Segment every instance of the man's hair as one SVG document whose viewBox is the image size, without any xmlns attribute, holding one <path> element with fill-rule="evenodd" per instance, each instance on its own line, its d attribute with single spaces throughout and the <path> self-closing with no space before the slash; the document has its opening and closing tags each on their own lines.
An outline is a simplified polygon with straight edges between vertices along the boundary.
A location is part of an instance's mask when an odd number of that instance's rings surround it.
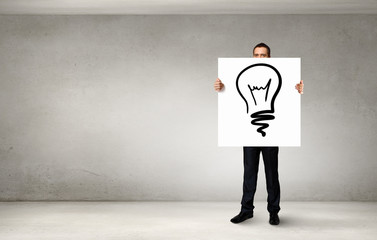
<svg viewBox="0 0 377 240">
<path fill-rule="evenodd" d="M 262 47 L 267 49 L 268 57 L 270 57 L 270 48 L 267 44 L 263 43 L 260 43 L 256 45 L 253 50 L 253 54 L 254 54 L 254 50 L 257 48 L 258 48 Z"/>
</svg>

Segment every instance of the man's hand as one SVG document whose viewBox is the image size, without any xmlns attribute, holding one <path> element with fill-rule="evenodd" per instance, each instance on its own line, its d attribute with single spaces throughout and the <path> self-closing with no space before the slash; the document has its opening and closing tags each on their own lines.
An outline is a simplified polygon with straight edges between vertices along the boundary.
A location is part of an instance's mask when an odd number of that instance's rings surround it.
<svg viewBox="0 0 377 240">
<path fill-rule="evenodd" d="M 304 84 L 302 79 L 298 85 L 297 83 L 295 87 L 301 95 L 302 94 L 304 93 L 303 89 L 304 91 Z"/>
<path fill-rule="evenodd" d="M 217 78 L 214 84 L 214 87 L 215 91 L 219 92 L 220 91 L 224 88 L 224 85 L 219 78 Z"/>
</svg>

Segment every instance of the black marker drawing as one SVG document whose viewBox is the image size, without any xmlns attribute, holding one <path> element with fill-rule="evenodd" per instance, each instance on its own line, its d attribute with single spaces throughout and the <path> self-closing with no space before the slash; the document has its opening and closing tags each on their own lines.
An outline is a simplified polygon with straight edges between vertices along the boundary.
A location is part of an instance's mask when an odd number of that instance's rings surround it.
<svg viewBox="0 0 377 240">
<path fill-rule="evenodd" d="M 267 136 L 264 130 L 270 125 L 264 121 L 276 119 L 273 114 L 275 111 L 274 102 L 281 88 L 282 80 L 280 73 L 275 67 L 265 63 L 258 63 L 249 66 L 242 70 L 237 77 L 236 84 L 238 92 L 246 104 L 246 109 L 248 114 L 252 112 L 251 117 L 252 119 L 251 124 L 259 126 L 257 130 L 263 137 Z M 273 92 L 272 96 L 268 92 Z"/>
</svg>

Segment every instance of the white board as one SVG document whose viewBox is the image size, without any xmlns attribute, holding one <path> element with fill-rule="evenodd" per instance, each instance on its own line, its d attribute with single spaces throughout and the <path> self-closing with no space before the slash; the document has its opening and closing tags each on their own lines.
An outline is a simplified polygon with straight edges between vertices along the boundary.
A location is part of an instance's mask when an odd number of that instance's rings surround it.
<svg viewBox="0 0 377 240">
<path fill-rule="evenodd" d="M 301 58 L 218 58 L 218 76 L 225 86 L 223 90 L 218 93 L 218 142 L 219 146 L 300 146 L 301 139 L 300 138 L 300 100 L 301 96 L 295 88 L 295 85 L 301 81 L 300 71 Z"/>
</svg>

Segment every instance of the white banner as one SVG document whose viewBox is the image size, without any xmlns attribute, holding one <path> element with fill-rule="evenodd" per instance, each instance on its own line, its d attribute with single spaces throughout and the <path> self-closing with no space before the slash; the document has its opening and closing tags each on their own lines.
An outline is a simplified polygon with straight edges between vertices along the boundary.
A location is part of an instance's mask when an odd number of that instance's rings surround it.
<svg viewBox="0 0 377 240">
<path fill-rule="evenodd" d="M 300 71 L 301 58 L 218 58 L 218 77 L 223 83 L 225 87 L 218 95 L 218 142 L 219 146 L 300 146 L 300 95 L 294 86 L 301 81 Z"/>
</svg>

